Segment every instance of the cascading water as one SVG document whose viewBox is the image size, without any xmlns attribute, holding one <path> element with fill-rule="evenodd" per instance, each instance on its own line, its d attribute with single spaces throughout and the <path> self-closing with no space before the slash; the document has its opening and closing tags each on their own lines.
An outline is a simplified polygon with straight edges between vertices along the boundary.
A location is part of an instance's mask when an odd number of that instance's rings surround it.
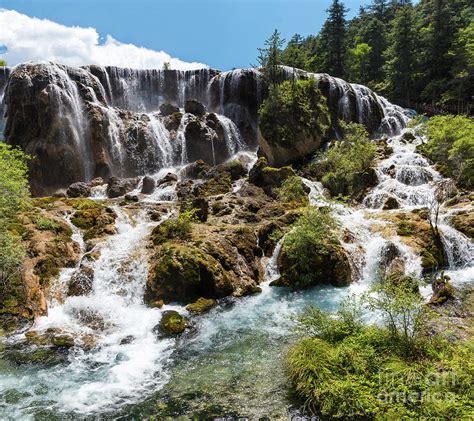
<svg viewBox="0 0 474 421">
<path fill-rule="evenodd" d="M 287 416 L 288 403 L 285 392 L 286 377 L 281 361 L 292 340 L 293 316 L 311 303 L 332 312 L 347 294 L 364 292 L 379 275 L 387 248 L 393 245 L 398 251 L 407 273 L 421 274 L 420 258 L 395 235 L 388 239 L 373 229 L 377 224 L 388 224 L 381 216 L 386 198 L 397 200 L 399 212 L 432 205 L 437 181 L 443 179 L 415 149 L 420 139 L 410 130 L 415 139 L 407 140 L 404 133 L 389 138 L 388 145 L 393 148 L 393 154 L 380 162 L 377 171 L 379 182 L 358 208 L 327 202 L 322 184 L 305 180 L 311 191 L 309 197 L 312 205 L 332 207 L 343 232 L 342 244 L 350 256 L 355 279 L 351 286 L 343 288 L 321 286 L 304 291 L 293 291 L 269 286 L 279 276 L 277 261 L 282 241 L 277 245 L 270 259 L 264 261 L 266 271 L 261 293 L 249 297 L 224 299 L 209 313 L 195 319 L 195 333 L 177 340 L 157 338 L 153 329 L 160 319 L 163 310 L 147 308 L 142 302 L 147 273 L 147 237 L 155 223 L 150 222 L 142 209 L 159 201 L 176 199 L 174 184 L 160 186 L 137 206 L 122 208 L 115 206 L 117 234 L 97 244 L 91 252 L 85 253 L 79 266 L 62 272 L 58 281 L 64 284 L 85 265 L 94 271 L 91 294 L 51 302 L 48 316 L 37 320 L 33 328 L 41 333 L 51 328 L 74 334 L 77 345 L 69 353 L 65 362 L 53 367 L 3 366 L 0 381 L 0 409 L 6 412 L 6 419 L 77 417 L 79 413 L 91 416 L 144 418 L 158 413 L 163 402 L 176 403 L 176 412 L 205 410 L 211 405 L 236 414 L 251 414 L 255 417 L 281 418 Z M 200 92 L 215 103 L 215 84 L 219 84 L 219 103 L 234 92 L 245 77 L 245 72 L 231 72 L 223 76 L 195 72 L 191 74 L 162 71 L 137 73 L 113 68 L 90 68 L 103 85 L 106 99 L 118 107 L 127 104 L 140 112 L 149 130 L 153 160 L 159 161 L 158 167 L 172 167 L 187 164 L 185 126 L 193 115 L 183 114 L 174 142 L 155 111 L 172 94 L 181 101 L 193 92 Z M 404 112 L 364 88 L 331 77 L 330 86 L 339 112 L 347 117 L 355 112 L 359 121 L 363 122 L 380 107 L 383 113 L 381 128 L 388 133 L 397 133 L 405 126 L 407 117 Z M 449 225 L 448 213 L 441 209 L 439 226 L 450 266 L 449 273 L 455 282 L 473 280 L 472 242 Z M 256 154 L 248 152 L 234 121 L 227 116 L 231 107 L 214 108 L 224 114 L 217 117 L 223 128 L 229 155 L 237 154 L 250 166 L 256 161 Z M 112 108 L 106 113 L 111 146 L 118 163 L 128 160 L 117 139 L 125 129 L 120 122 L 119 109 Z M 169 168 L 154 168 L 153 178 L 161 180 Z M 164 309 L 178 309 L 182 314 L 190 316 L 184 308 L 168 305 Z M 80 347 L 86 339 L 93 342 L 90 351 Z M 91 101 L 98 107 L 101 100 L 91 93 Z M 234 186 L 233 194 L 243 185 L 240 179 Z M 143 108 L 136 100 L 145 95 Z M 175 81 L 173 89 L 167 87 L 171 80 Z M 136 78 L 139 82 L 128 83 L 129 78 Z M 96 261 L 88 257 L 97 253 Z M 81 241 L 76 230 L 74 239 Z"/>
<path fill-rule="evenodd" d="M 49 316 L 38 319 L 33 327 L 38 333 L 52 328 L 75 334 L 77 344 L 84 338 L 93 338 L 94 345 L 92 350 L 85 352 L 79 348 L 71 354 L 69 364 L 60 367 L 44 368 L 19 379 L 16 372 L 3 376 L 0 385 L 2 395 L 18 388 L 27 398 L 21 405 L 25 411 L 21 410 L 22 416 L 34 412 L 36 407 L 47 402 L 53 414 L 60 412 L 78 411 L 83 414 L 99 411 L 137 400 L 144 393 L 165 383 L 168 377 L 164 369 L 172 351 L 173 340 L 158 340 L 152 329 L 161 318 L 161 310 L 148 308 L 142 303 L 147 271 L 147 257 L 145 243 L 147 234 L 155 224 L 149 222 L 143 211 L 129 215 L 126 210 L 114 206 L 117 217 L 116 226 L 117 234 L 97 245 L 93 251 L 101 253 L 97 260 L 89 263 L 94 272 L 91 294 L 84 296 L 67 297 L 63 303 L 50 303 Z M 20 413 L 20 409 L 14 405 L 8 409 Z"/>
</svg>

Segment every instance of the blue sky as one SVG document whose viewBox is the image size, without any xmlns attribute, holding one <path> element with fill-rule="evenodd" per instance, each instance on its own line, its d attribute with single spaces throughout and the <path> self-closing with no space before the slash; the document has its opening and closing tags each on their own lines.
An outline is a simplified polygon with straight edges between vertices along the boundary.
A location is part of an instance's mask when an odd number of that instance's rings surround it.
<svg viewBox="0 0 474 421">
<path fill-rule="evenodd" d="M 0 0 L 0 7 L 14 10 L 32 17 L 44 18 L 68 26 L 94 27 L 104 39 L 108 34 L 121 43 L 129 43 L 155 50 L 163 50 L 172 56 L 188 62 L 196 61 L 224 70 L 236 67 L 245 67 L 255 63 L 256 51 L 275 28 L 279 29 L 286 39 L 296 32 L 305 35 L 317 32 L 325 19 L 330 0 L 126 0 Z M 345 0 L 346 7 L 350 8 L 349 16 L 356 14 L 360 6 L 371 2 L 367 0 Z"/>
</svg>

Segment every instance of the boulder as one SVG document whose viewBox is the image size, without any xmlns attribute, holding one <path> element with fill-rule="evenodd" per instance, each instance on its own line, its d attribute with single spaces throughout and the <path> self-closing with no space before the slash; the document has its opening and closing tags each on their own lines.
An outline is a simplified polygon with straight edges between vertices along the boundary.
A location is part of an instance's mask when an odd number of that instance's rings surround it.
<svg viewBox="0 0 474 421">
<path fill-rule="evenodd" d="M 215 298 L 223 297 L 232 294 L 233 288 L 230 276 L 227 272 L 215 258 L 194 246 L 175 243 L 162 244 L 152 259 L 152 266 L 149 274 L 145 296 L 146 302 L 152 302 L 162 299 L 166 302 L 174 301 L 181 302 L 192 302 L 203 296 Z"/>
<path fill-rule="evenodd" d="M 136 188 L 139 182 L 139 178 L 131 178 L 125 179 L 117 177 L 111 177 L 108 183 L 107 190 L 107 196 L 110 198 L 116 198 L 122 196 Z"/>
<path fill-rule="evenodd" d="M 154 330 L 162 337 L 170 337 L 178 335 L 184 332 L 186 328 L 187 324 L 186 319 L 176 311 L 173 310 L 163 311 L 162 317 L 158 325 Z"/>
<path fill-rule="evenodd" d="M 91 194 L 91 186 L 88 184 L 84 182 L 77 182 L 70 185 L 66 193 L 68 197 L 76 198 L 79 197 L 89 197 Z"/>
<path fill-rule="evenodd" d="M 142 180 L 142 188 L 141 193 L 144 194 L 148 194 L 146 195 L 153 193 L 156 187 L 156 182 L 153 178 L 149 176 L 145 176 Z"/>
<path fill-rule="evenodd" d="M 138 202 L 139 200 L 139 199 L 138 195 L 132 194 L 128 193 L 130 194 L 126 194 L 124 198 L 126 201 L 133 202 Z"/>
<path fill-rule="evenodd" d="M 450 299 L 452 299 L 454 291 L 452 286 L 450 282 L 450 277 L 443 272 L 438 276 L 434 277 L 431 284 L 433 293 L 429 303 L 433 305 L 439 305 L 444 303 Z"/>
<path fill-rule="evenodd" d="M 295 171 L 291 167 L 287 166 L 285 167 L 275 168 L 268 166 L 268 161 L 264 158 L 260 158 L 251 169 L 249 172 L 249 182 L 257 186 L 262 187 L 268 189 L 277 188 L 281 187 L 284 181 L 288 178 L 296 175 Z"/>
<path fill-rule="evenodd" d="M 171 173 L 168 173 L 162 178 L 158 181 L 157 185 L 160 186 L 167 184 L 174 183 L 178 181 L 178 179 L 177 175 L 170 172 Z"/>
<path fill-rule="evenodd" d="M 194 211 L 196 216 L 200 222 L 206 222 L 208 217 L 209 209 L 209 204 L 208 200 L 204 197 L 197 197 L 192 199 L 191 203 L 189 204 L 192 210 L 193 209 Z M 188 207 L 184 202 L 182 205 L 182 210 L 186 210 L 184 208 Z"/>
<path fill-rule="evenodd" d="M 169 116 L 175 113 L 179 113 L 180 109 L 176 106 L 168 103 L 164 103 L 159 107 L 160 113 L 163 116 Z"/>
<path fill-rule="evenodd" d="M 201 297 L 197 300 L 197 301 L 187 306 L 186 309 L 189 312 L 193 314 L 201 314 L 205 313 L 209 311 L 217 305 L 217 301 L 214 299 L 208 299 Z"/>
<path fill-rule="evenodd" d="M 69 282 L 67 296 L 77 296 L 88 295 L 92 290 L 92 284 L 94 276 L 94 272 L 92 268 L 87 266 L 82 266 L 77 273 L 72 276 Z"/>
<path fill-rule="evenodd" d="M 278 260 L 278 266 L 280 271 L 281 277 L 270 284 L 273 286 L 283 286 L 298 289 L 324 284 L 329 284 L 338 287 L 346 286 L 350 284 L 352 278 L 351 267 L 349 257 L 345 249 L 339 245 L 328 245 L 324 253 L 315 251 L 309 267 L 301 265 L 299 260 L 292 258 L 285 253 L 285 248 L 282 247 Z"/>
<path fill-rule="evenodd" d="M 187 99 L 184 107 L 185 113 L 189 113 L 199 117 L 204 116 L 206 113 L 206 107 L 201 103 L 193 99 Z"/>
<path fill-rule="evenodd" d="M 247 175 L 247 170 L 244 164 L 239 160 L 234 160 L 232 161 L 228 162 L 218 165 L 215 169 L 216 174 L 228 173 L 234 181 L 239 179 Z"/>
<path fill-rule="evenodd" d="M 400 206 L 397 199 L 395 197 L 391 196 L 389 196 L 385 201 L 383 206 L 383 210 L 385 210 L 398 209 Z"/>
<path fill-rule="evenodd" d="M 199 160 L 187 165 L 181 170 L 181 174 L 183 178 L 190 179 L 197 179 L 204 178 L 210 169 L 210 167 L 207 163 L 202 160 Z"/>
</svg>

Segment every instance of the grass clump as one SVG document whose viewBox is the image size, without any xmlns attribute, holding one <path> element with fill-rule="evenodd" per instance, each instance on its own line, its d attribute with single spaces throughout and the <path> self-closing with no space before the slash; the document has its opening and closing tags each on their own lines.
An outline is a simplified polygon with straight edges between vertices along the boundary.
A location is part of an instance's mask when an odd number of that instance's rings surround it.
<svg viewBox="0 0 474 421">
<path fill-rule="evenodd" d="M 41 231 L 49 231 L 58 232 L 62 230 L 62 226 L 56 221 L 50 218 L 49 218 L 42 216 L 36 216 L 33 220 L 34 223 L 37 229 Z"/>
</svg>

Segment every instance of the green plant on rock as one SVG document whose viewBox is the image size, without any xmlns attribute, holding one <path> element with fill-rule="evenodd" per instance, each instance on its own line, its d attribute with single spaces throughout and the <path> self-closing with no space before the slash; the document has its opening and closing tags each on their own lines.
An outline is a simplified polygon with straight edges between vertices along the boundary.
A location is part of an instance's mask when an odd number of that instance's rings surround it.
<svg viewBox="0 0 474 421">
<path fill-rule="evenodd" d="M 283 183 L 279 191 L 280 199 L 286 202 L 293 202 L 301 204 L 308 204 L 308 196 L 306 192 L 305 186 L 300 176 L 289 176 Z"/>
<path fill-rule="evenodd" d="M 290 147 L 298 141 L 303 141 L 308 138 L 321 138 L 325 135 L 328 128 L 330 119 L 325 97 L 321 93 L 314 79 L 305 80 L 287 81 L 271 88 L 268 96 L 263 102 L 259 110 L 259 126 L 263 136 L 270 144 L 278 145 L 284 147 Z"/>
<path fill-rule="evenodd" d="M 329 208 L 322 208 L 308 207 L 294 224 L 291 230 L 285 237 L 283 244 L 283 256 L 291 262 L 290 267 L 285 270 L 282 278 L 289 277 L 300 286 L 309 286 L 317 282 L 319 276 L 319 272 L 315 270 L 315 263 L 318 267 L 324 258 L 328 260 L 339 246 L 338 236 L 337 235 L 338 225 Z"/>
<path fill-rule="evenodd" d="M 7 145 L 0 143 L 0 297 L 2 297 L 2 301 L 6 300 L 17 294 L 19 286 L 19 268 L 25 254 L 25 250 L 21 241 L 21 237 L 17 232 L 22 230 L 15 228 L 19 226 L 17 218 L 19 212 L 27 207 L 27 200 L 29 196 L 29 190 L 27 176 L 27 166 L 28 156 L 18 149 L 14 149 Z"/>
<path fill-rule="evenodd" d="M 168 240 L 185 240 L 191 237 L 193 223 L 199 222 L 196 216 L 197 209 L 190 209 L 180 213 L 177 217 L 173 217 L 168 219 L 159 225 L 154 229 L 152 234 L 153 242 L 158 245 Z"/>
<path fill-rule="evenodd" d="M 33 221 L 37 229 L 41 230 L 42 231 L 52 231 L 56 232 L 60 231 L 62 227 L 61 226 L 58 222 L 50 218 L 45 217 L 41 216 L 36 216 Z"/>
<path fill-rule="evenodd" d="M 369 140 L 367 131 L 362 125 L 354 123 L 340 123 L 343 129 L 344 135 L 342 140 L 334 142 L 333 146 L 326 152 L 319 155 L 317 165 L 319 169 L 320 178 L 324 186 L 330 190 L 333 196 L 342 195 L 348 195 L 360 191 L 369 186 L 373 183 L 373 175 L 371 171 L 371 167 L 376 154 L 376 147 L 374 143 Z"/>
</svg>

